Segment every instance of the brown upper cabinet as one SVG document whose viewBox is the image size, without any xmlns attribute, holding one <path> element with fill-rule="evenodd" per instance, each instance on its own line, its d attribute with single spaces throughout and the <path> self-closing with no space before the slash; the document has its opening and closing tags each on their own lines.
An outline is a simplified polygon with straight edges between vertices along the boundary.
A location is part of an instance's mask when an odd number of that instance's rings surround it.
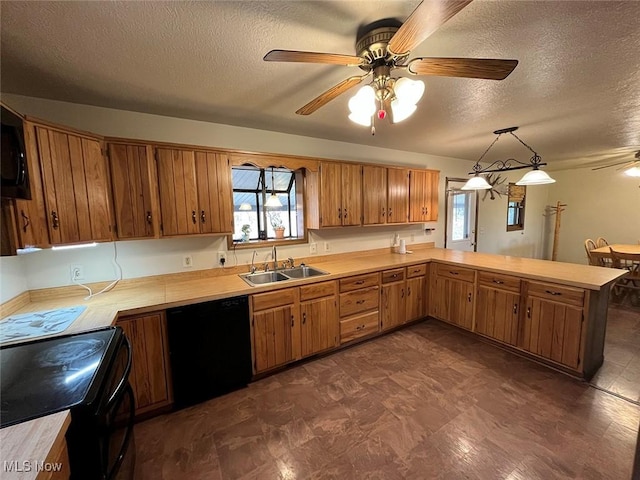
<svg viewBox="0 0 640 480">
<path fill-rule="evenodd" d="M 107 146 L 111 176 L 117 235 L 119 239 L 150 238 L 159 236 L 159 212 L 157 196 L 157 175 L 152 146 L 145 145 L 113 143 L 109 142 Z"/>
<path fill-rule="evenodd" d="M 233 213 L 231 175 L 227 154 L 216 152 L 158 148 L 156 152 L 159 186 L 159 193 L 163 235 L 167 236 L 212 233 L 231 233 L 233 229 Z"/>
<path fill-rule="evenodd" d="M 390 223 L 407 223 L 409 216 L 409 171 L 405 169 L 388 168 L 370 165 L 363 165 L 363 225 L 370 225 Z"/>
<path fill-rule="evenodd" d="M 18 248 L 35 247 L 46 247 L 50 245 L 47 216 L 38 150 L 36 141 L 35 124 L 25 121 L 24 126 L 25 144 L 31 195 L 31 200 L 15 199 L 15 217 L 18 242 Z"/>
<path fill-rule="evenodd" d="M 113 239 L 109 194 L 109 180 L 106 161 L 102 149 L 103 139 L 56 127 L 34 125 L 43 183 L 44 196 L 48 221 L 50 239 L 52 244 L 65 244 L 92 241 L 109 241 Z"/>
<path fill-rule="evenodd" d="M 438 217 L 438 195 L 439 171 L 431 170 L 411 170 L 410 175 L 409 198 L 410 209 L 409 222 L 420 222 L 437 221 Z"/>
<path fill-rule="evenodd" d="M 362 209 L 362 180 L 361 165 L 357 164 L 343 163 L 322 162 L 320 166 L 320 188 L 319 197 L 320 227 L 351 226 L 361 225 Z"/>
</svg>

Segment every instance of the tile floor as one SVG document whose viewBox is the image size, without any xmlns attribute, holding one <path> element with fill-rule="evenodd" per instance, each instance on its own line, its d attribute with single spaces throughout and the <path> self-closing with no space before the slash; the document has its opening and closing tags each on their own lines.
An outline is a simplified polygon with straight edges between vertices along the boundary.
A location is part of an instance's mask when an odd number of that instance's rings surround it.
<svg viewBox="0 0 640 480">
<path fill-rule="evenodd" d="M 581 382 L 491 346 L 433 319 L 386 336 L 298 366 L 253 383 L 247 388 L 171 414 L 160 416 L 137 425 L 137 479 L 346 479 L 545 479 L 630 479 L 640 416 L 640 407 Z M 623 311 L 614 313 L 621 332 L 611 335 L 618 342 L 607 345 L 611 365 L 611 385 L 621 385 L 627 369 L 637 362 L 637 350 L 631 356 L 628 344 L 632 336 L 639 335 L 637 316 Z"/>
</svg>

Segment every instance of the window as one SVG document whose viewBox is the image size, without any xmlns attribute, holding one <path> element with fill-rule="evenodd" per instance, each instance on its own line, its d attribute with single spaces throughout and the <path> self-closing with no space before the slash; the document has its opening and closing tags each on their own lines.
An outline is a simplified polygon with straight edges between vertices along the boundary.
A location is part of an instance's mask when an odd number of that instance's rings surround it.
<svg viewBox="0 0 640 480">
<path fill-rule="evenodd" d="M 526 186 L 519 186 L 514 183 L 510 183 L 508 191 L 507 223 L 507 231 L 516 231 L 524 229 L 525 199 L 526 195 Z"/>
<path fill-rule="evenodd" d="M 457 191 L 451 194 L 452 210 L 452 227 L 451 240 L 454 241 L 463 240 L 469 238 L 471 228 L 470 221 L 471 217 L 470 213 L 470 200 L 471 192 Z"/>
<path fill-rule="evenodd" d="M 232 175 L 234 210 L 234 231 L 232 239 L 235 244 L 251 243 L 274 240 L 293 240 L 305 237 L 298 213 L 301 209 L 299 203 L 301 197 L 297 196 L 297 172 L 284 168 L 259 168 L 252 166 L 238 166 L 232 168 Z M 282 206 L 268 206 L 267 203 L 272 194 L 276 196 Z"/>
</svg>

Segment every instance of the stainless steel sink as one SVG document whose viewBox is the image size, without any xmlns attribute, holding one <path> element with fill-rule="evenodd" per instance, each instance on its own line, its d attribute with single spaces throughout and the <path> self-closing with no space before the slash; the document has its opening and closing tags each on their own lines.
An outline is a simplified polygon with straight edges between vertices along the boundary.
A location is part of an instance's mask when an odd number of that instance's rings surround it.
<svg viewBox="0 0 640 480">
<path fill-rule="evenodd" d="M 301 266 L 277 271 L 241 274 L 239 276 L 250 285 L 253 286 L 268 284 L 284 281 L 314 277 L 328 274 L 328 272 L 309 266 L 301 265 Z"/>
<path fill-rule="evenodd" d="M 240 275 L 241 278 L 246 281 L 249 285 L 254 286 L 290 280 L 290 278 L 286 276 L 279 272 L 263 272 L 259 273 L 247 274 Z"/>
<path fill-rule="evenodd" d="M 283 270 L 282 273 L 288 277 L 295 279 L 308 278 L 317 276 L 326 275 L 329 273 L 313 267 L 307 266 L 299 266 L 292 268 Z"/>
</svg>

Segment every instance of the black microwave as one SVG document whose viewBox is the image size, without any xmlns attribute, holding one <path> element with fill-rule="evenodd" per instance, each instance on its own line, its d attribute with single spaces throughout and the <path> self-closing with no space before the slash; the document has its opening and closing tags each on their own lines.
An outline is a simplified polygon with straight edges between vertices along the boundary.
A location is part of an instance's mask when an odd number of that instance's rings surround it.
<svg viewBox="0 0 640 480">
<path fill-rule="evenodd" d="M 1 108 L 1 147 L 0 166 L 1 174 L 0 195 L 4 197 L 26 199 L 31 199 L 27 166 L 24 131 L 22 118 L 12 112 L 3 106 Z"/>
</svg>

